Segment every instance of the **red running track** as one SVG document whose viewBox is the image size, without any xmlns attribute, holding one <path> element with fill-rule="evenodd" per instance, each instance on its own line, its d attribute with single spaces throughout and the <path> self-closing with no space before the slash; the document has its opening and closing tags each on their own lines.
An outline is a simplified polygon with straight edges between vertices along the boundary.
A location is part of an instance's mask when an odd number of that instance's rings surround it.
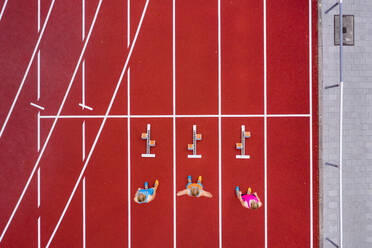
<svg viewBox="0 0 372 248">
<path fill-rule="evenodd" d="M 87 40 L 99 1 L 55 1 L 39 46 L 35 48 L 52 0 L 27 1 L 20 6 L 17 1 L 8 0 L 0 25 L 1 69 L 0 126 L 4 130 L 0 138 L 0 195 L 0 247 L 215 247 L 318 247 L 318 192 L 317 9 L 315 0 L 305 1 L 257 1 L 233 0 L 149 1 L 129 63 L 118 91 L 114 92 L 143 13 L 146 0 L 131 1 L 129 10 L 127 1 L 102 1 L 91 35 Z M 234 189 L 238 184 L 243 190 L 250 186 L 259 194 L 264 206 L 255 212 L 242 208 L 235 196 Z M 175 193 L 185 187 L 188 174 L 195 180 L 202 174 L 205 189 L 213 194 L 213 198 L 175 197 Z M 132 199 L 137 189 L 147 180 L 152 185 L 155 179 L 161 181 L 157 197 L 151 204 L 135 204 Z M 246 142 L 246 152 L 252 157 L 246 160 L 236 159 L 235 143 L 240 142 L 241 124 L 253 134 Z M 198 142 L 198 153 L 202 159 L 188 159 L 187 144 L 192 142 L 192 127 L 195 123 L 204 140 Z M 156 158 L 141 158 L 146 143 L 139 137 L 151 123 L 151 138 L 156 140 L 156 146 L 150 150 Z M 109 105 L 109 116 L 99 132 Z M 87 45 L 80 64 L 79 60 L 85 41 Z M 34 51 L 35 55 L 28 71 L 27 66 Z M 25 75 L 25 80 L 18 96 L 17 91 Z M 71 90 L 63 100 L 71 80 Z M 38 25 L 38 9 L 40 9 L 40 29 Z M 60 119 L 55 119 L 61 107 Z M 76 78 L 71 79 L 76 68 Z M 43 110 L 29 104 L 41 106 Z"/>
</svg>

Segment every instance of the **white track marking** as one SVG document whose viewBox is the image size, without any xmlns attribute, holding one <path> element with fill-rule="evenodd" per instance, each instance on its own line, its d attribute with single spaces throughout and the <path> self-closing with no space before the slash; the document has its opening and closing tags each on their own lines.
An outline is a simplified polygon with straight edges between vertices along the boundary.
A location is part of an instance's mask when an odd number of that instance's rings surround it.
<svg viewBox="0 0 372 248">
<path fill-rule="evenodd" d="M 40 50 L 38 50 L 37 59 L 37 101 L 41 100 L 40 99 Z M 40 200 L 41 196 L 40 191 L 40 168 L 38 168 L 37 175 L 37 207 L 40 208 Z M 41 151 L 40 150 L 40 111 L 38 111 L 37 120 L 37 152 Z M 37 28 L 38 32 L 40 32 L 41 20 L 41 4 L 40 0 L 37 0 L 38 4 L 37 15 Z M 38 248 L 41 248 L 41 227 L 40 218 L 40 214 L 39 212 L 38 223 Z"/>
<path fill-rule="evenodd" d="M 40 112 L 38 112 L 37 119 L 37 150 L 39 153 L 40 149 Z"/>
<path fill-rule="evenodd" d="M 313 113 L 312 106 L 312 0 L 309 0 L 309 103 L 310 110 L 309 108 L 310 115 L 309 121 L 310 141 L 310 146 L 309 144 L 310 152 L 310 248 L 313 248 L 313 140 L 312 119 L 313 121 L 312 114 Z"/>
<path fill-rule="evenodd" d="M 64 115 L 57 118 L 62 119 L 97 119 L 104 118 L 104 115 Z M 107 117 L 110 118 L 120 118 L 124 119 L 128 117 L 127 115 L 111 115 Z M 54 119 L 58 117 L 53 115 L 48 115 L 46 116 L 40 116 L 41 119 Z"/>
<path fill-rule="evenodd" d="M 85 96 L 85 58 L 82 63 L 82 105 L 80 105 L 82 108 L 83 111 L 86 107 Z M 85 0 L 82 0 L 82 40 L 84 43 L 85 35 Z"/>
<path fill-rule="evenodd" d="M 38 168 L 37 177 L 37 206 L 40 210 L 40 197 L 41 199 L 40 192 L 40 168 Z M 37 233 L 38 237 L 38 248 L 41 248 L 41 242 L 40 237 L 41 235 L 40 216 L 39 214 L 38 221 L 38 229 Z"/>
<path fill-rule="evenodd" d="M 81 109 L 85 109 L 85 108 L 91 111 L 93 111 L 93 108 L 88 106 L 81 103 L 77 104 L 83 108 Z"/>
<path fill-rule="evenodd" d="M 86 177 L 84 177 L 83 180 L 83 184 L 82 186 L 83 190 L 82 195 L 83 193 L 83 200 L 82 204 L 83 212 L 82 214 L 83 218 L 83 248 L 86 248 L 86 187 L 85 189 L 86 183 Z M 82 105 L 80 105 L 82 108 L 83 111 L 86 108 L 85 103 L 85 58 L 82 62 Z M 83 121 L 82 126 L 82 161 L 86 160 L 85 159 L 86 138 L 85 137 L 86 132 L 85 121 Z M 85 0 L 82 0 L 82 42 L 84 42 L 85 36 Z"/>
<path fill-rule="evenodd" d="M 179 118 L 216 118 L 220 116 L 218 115 L 130 115 L 130 118 L 174 118 L 172 117 Z M 99 118 L 103 118 L 106 116 L 104 115 L 62 115 L 57 118 L 62 119 L 84 119 Z M 282 117 L 310 117 L 310 115 L 308 114 L 269 114 L 265 117 L 271 118 Z M 222 118 L 249 118 L 264 117 L 266 116 L 264 115 L 221 115 Z M 106 117 L 109 118 L 124 118 L 122 119 L 128 118 L 128 115 L 110 115 Z M 40 116 L 41 119 L 54 119 L 58 116 L 52 115 L 47 115 L 43 116 Z"/>
<path fill-rule="evenodd" d="M 34 175 L 46 148 L 51 136 L 53 132 L 60 115 L 73 83 L 78 69 L 85 51 L 86 47 L 88 43 L 92 32 L 101 6 L 102 0 L 100 0 L 91 25 L 87 38 L 85 42 L 81 53 L 73 74 L 66 92 L 54 121 L 39 155 L 30 175 L 23 190 L 11 215 L 0 237 L 0 244 L 9 226 L 12 221 L 15 214 L 25 194 Z M 54 0 L 51 5 L 53 7 Z M 43 29 L 45 29 L 45 23 Z"/>
<path fill-rule="evenodd" d="M 82 204 L 83 204 L 83 235 L 83 248 L 86 248 L 86 179 L 84 176 L 82 185 L 83 187 L 83 200 Z"/>
<path fill-rule="evenodd" d="M 83 60 L 82 65 L 82 101 L 81 105 L 79 104 L 82 108 L 83 111 L 84 109 L 88 107 L 85 104 L 85 60 Z"/>
<path fill-rule="evenodd" d="M 222 248 L 222 161 L 221 144 L 222 146 L 221 135 L 222 131 L 221 130 L 221 114 L 222 116 L 221 103 L 222 99 L 221 98 L 221 0 L 218 0 L 218 129 L 219 133 L 218 148 L 219 149 L 218 156 L 219 165 L 218 169 L 219 181 L 219 247 Z"/>
<path fill-rule="evenodd" d="M 0 139 L 2 135 L 8 122 L 21 91 L 23 87 L 29 71 L 37 51 L 39 47 L 40 42 L 43 36 L 45 30 L 48 23 L 49 18 L 55 2 L 55 0 L 52 0 L 51 4 L 48 11 L 47 16 L 41 31 L 35 47 L 32 54 L 31 58 L 28 64 L 27 68 L 20 85 L 11 106 L 6 118 L 0 131 Z M 1 239 L 0 237 L 0 241 L 1 243 Z"/>
<path fill-rule="evenodd" d="M 267 117 L 309 117 L 312 115 L 308 114 L 267 114 Z"/>
<path fill-rule="evenodd" d="M 127 167 L 128 173 L 128 248 L 131 248 L 131 149 L 130 144 L 131 144 L 130 140 L 131 138 L 130 127 L 131 129 L 130 120 L 131 122 L 130 107 L 130 67 L 128 67 L 127 76 L 127 115 L 128 113 L 127 122 L 127 156 L 128 160 L 127 163 L 128 169 Z M 131 39 L 130 38 L 130 11 L 131 9 L 130 4 L 130 0 L 127 0 L 127 48 L 129 48 Z"/>
<path fill-rule="evenodd" d="M 39 215 L 38 220 L 38 248 L 41 248 L 41 218 Z"/>
<path fill-rule="evenodd" d="M 127 158 L 128 156 L 128 248 L 132 247 L 131 246 L 131 158 L 130 151 L 131 153 L 130 140 L 131 139 L 130 130 L 131 127 L 130 122 L 131 118 L 130 113 L 130 83 L 129 79 L 130 75 L 130 68 L 128 68 L 128 89 L 127 87 L 128 94 L 127 92 L 128 98 L 127 98 L 128 103 L 127 107 L 128 109 L 127 128 L 127 133 L 128 143 L 127 147 L 128 153 Z"/>
<path fill-rule="evenodd" d="M 0 22 L 2 18 L 5 11 L 6 5 L 7 7 L 8 0 L 5 0 L 5 1 L 2 8 L 0 15 Z"/>
<path fill-rule="evenodd" d="M 31 102 L 30 105 L 35 107 L 41 110 L 45 110 L 45 108 L 41 106 Z"/>
<path fill-rule="evenodd" d="M 177 235 L 176 224 L 176 216 L 176 162 L 176 117 L 175 119 L 176 111 L 176 45 L 175 30 L 176 20 L 175 22 L 176 14 L 176 10 L 175 12 L 176 4 L 176 0 L 173 0 L 172 13 L 172 64 L 173 76 L 172 74 L 173 84 L 173 119 L 173 247 L 176 248 L 177 243 L 176 240 Z"/>
<path fill-rule="evenodd" d="M 135 36 L 126 60 L 120 76 L 106 112 L 101 124 L 98 132 L 90 150 L 80 174 L 71 193 L 62 213 L 52 233 L 46 246 L 48 248 L 53 240 L 54 236 L 58 229 L 70 204 L 84 174 L 91 157 L 101 134 L 104 126 L 107 120 L 107 116 L 108 116 L 121 84 L 122 80 L 127 69 L 128 64 L 132 54 L 134 46 L 138 37 L 139 32 L 141 28 L 144 17 L 148 6 L 149 0 L 147 0 L 136 32 Z"/>
<path fill-rule="evenodd" d="M 84 41 L 85 37 L 85 0 L 82 0 L 82 41 Z"/>
<path fill-rule="evenodd" d="M 38 1 L 38 14 L 37 12 L 38 20 L 37 22 L 38 32 L 40 31 L 41 23 L 41 2 L 40 0 L 36 0 Z"/>
<path fill-rule="evenodd" d="M 264 43 L 264 178 L 265 200 L 265 248 L 269 247 L 268 246 L 268 216 L 267 205 L 268 200 L 267 183 L 267 116 L 268 118 L 267 111 L 267 26 L 266 17 L 267 19 L 266 6 L 266 0 L 264 0 L 263 3 L 263 18 L 264 23 L 263 27 Z"/>
<path fill-rule="evenodd" d="M 82 161 L 86 160 L 85 159 L 85 153 L 86 141 L 85 143 L 86 137 L 85 139 L 86 130 L 85 121 L 83 121 L 82 126 Z"/>
<path fill-rule="evenodd" d="M 40 184 L 40 179 L 41 181 L 40 172 L 40 168 L 38 168 L 37 177 L 37 207 L 40 208 L 41 200 L 41 194 L 40 189 L 41 191 Z"/>
<path fill-rule="evenodd" d="M 37 62 L 37 99 L 39 102 L 40 98 L 40 50 L 38 51 Z"/>
</svg>

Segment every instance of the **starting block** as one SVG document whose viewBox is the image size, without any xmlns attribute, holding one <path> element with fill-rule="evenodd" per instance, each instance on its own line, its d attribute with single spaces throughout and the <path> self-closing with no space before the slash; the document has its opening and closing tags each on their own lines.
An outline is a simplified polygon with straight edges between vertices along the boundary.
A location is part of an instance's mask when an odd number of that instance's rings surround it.
<svg viewBox="0 0 372 248">
<path fill-rule="evenodd" d="M 147 124 L 147 132 L 141 134 L 141 139 L 146 140 L 146 152 L 145 154 L 141 154 L 141 158 L 142 157 L 152 158 L 155 157 L 155 154 L 151 154 L 150 152 L 150 148 L 155 146 L 156 143 L 155 140 L 151 140 L 150 137 L 151 124 Z"/>
<path fill-rule="evenodd" d="M 245 131 L 245 125 L 242 125 L 241 128 L 241 143 L 236 143 L 236 149 L 241 150 L 241 154 L 240 155 L 236 155 L 236 159 L 249 159 L 250 157 L 250 155 L 246 155 L 245 152 L 245 142 L 246 138 L 250 138 L 251 136 L 251 132 L 247 131 Z"/>
<path fill-rule="evenodd" d="M 188 144 L 188 150 L 193 151 L 193 153 L 192 155 L 188 155 L 188 158 L 201 158 L 202 156 L 203 155 L 197 154 L 197 151 L 196 147 L 197 141 L 203 140 L 202 139 L 202 134 L 198 134 L 197 132 L 196 125 L 193 125 L 193 144 Z"/>
</svg>

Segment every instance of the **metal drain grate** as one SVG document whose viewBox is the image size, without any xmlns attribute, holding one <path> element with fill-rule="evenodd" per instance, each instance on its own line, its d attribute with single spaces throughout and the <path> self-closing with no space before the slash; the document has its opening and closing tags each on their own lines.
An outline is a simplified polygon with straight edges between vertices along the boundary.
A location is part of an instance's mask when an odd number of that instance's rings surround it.
<svg viewBox="0 0 372 248">
<path fill-rule="evenodd" d="M 354 16 L 352 15 L 343 15 L 343 45 L 352 46 L 354 45 Z M 334 18 L 334 45 L 338 46 L 340 45 L 339 24 L 339 15 L 335 15 Z"/>
</svg>

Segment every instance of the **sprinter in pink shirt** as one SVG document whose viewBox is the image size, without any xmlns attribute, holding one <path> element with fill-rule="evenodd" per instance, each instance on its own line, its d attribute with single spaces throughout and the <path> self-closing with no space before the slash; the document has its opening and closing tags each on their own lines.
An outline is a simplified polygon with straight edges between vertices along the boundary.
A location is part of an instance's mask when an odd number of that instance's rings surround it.
<svg viewBox="0 0 372 248">
<path fill-rule="evenodd" d="M 250 209 L 257 209 L 261 207 L 262 205 L 262 203 L 256 192 L 255 191 L 252 195 L 251 192 L 251 188 L 248 188 L 247 192 L 246 194 L 242 194 L 241 190 L 240 192 L 238 185 L 235 190 L 236 192 L 237 197 L 241 203 L 243 207 Z"/>
</svg>

